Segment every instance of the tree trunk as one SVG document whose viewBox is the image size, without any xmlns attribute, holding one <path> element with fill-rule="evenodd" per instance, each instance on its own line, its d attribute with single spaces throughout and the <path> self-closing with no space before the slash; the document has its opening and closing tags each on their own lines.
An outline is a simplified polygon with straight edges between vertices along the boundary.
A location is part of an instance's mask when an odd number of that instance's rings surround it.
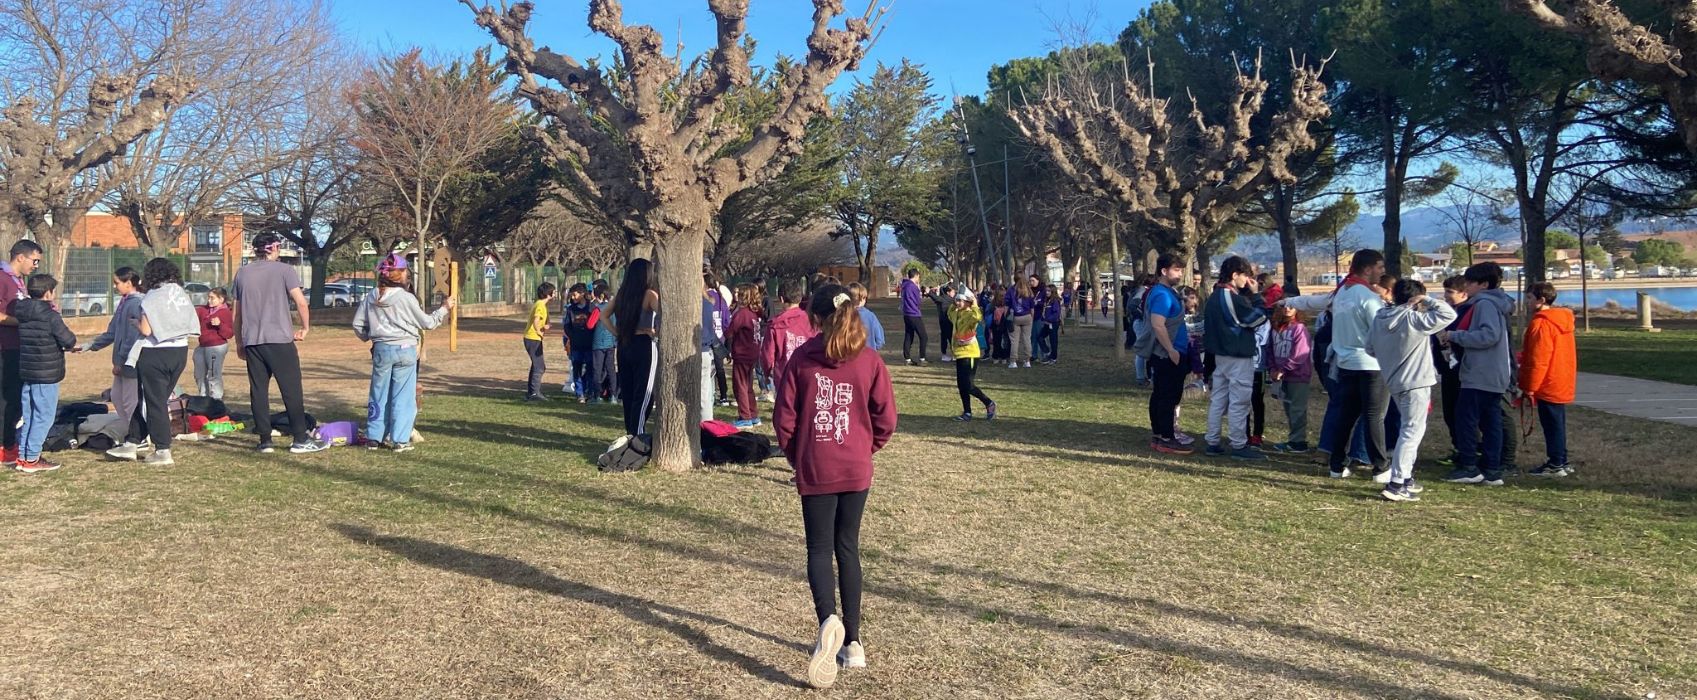
<svg viewBox="0 0 1697 700">
<path fill-rule="evenodd" d="M 1382 125 L 1381 144 L 1384 172 L 1384 189 L 1383 250 L 1387 273 L 1401 277 L 1401 210 L 1407 164 L 1400 157 L 1398 146 L 1398 125 L 1392 110 L 1392 100 L 1386 98 L 1381 101 Z"/>
<path fill-rule="evenodd" d="M 873 283 L 873 268 L 875 264 L 879 230 L 872 230 L 867 238 L 863 256 L 860 261 L 860 283 L 871 290 Z"/>
<path fill-rule="evenodd" d="M 662 310 L 658 348 L 659 371 L 656 395 L 657 423 L 652 435 L 652 460 L 657 468 L 674 472 L 687 471 L 698 465 L 700 456 L 699 425 L 702 419 L 700 404 L 700 300 L 703 290 L 701 273 L 706 233 L 705 229 L 677 231 L 660 237 L 654 245 Z"/>
<path fill-rule="evenodd" d="M 1197 244 L 1195 252 L 1196 271 L 1201 274 L 1203 281 L 1203 285 L 1207 285 L 1208 281 L 1211 277 L 1211 253 L 1205 244 Z M 1199 289 L 1197 293 L 1206 295 L 1205 290 Z"/>
<path fill-rule="evenodd" d="M 1275 206 L 1271 213 L 1278 235 L 1283 265 L 1283 289 L 1286 294 L 1294 296 L 1299 294 L 1299 265 L 1292 196 L 1289 188 L 1279 184 L 1274 190 Z"/>
<path fill-rule="evenodd" d="M 320 249 L 306 253 L 311 268 L 310 279 L 310 287 L 308 293 L 308 302 L 309 308 L 317 309 L 325 307 L 324 298 L 324 286 L 326 282 L 331 253 Z"/>
<path fill-rule="evenodd" d="M 1532 284 L 1544 281 L 1546 277 L 1545 262 L 1547 258 L 1545 238 L 1549 223 L 1542 206 L 1536 202 L 1522 200 L 1520 205 L 1525 237 L 1521 251 L 1523 287 Z"/>
<path fill-rule="evenodd" d="M 28 230 L 27 224 L 23 217 L 11 211 L 9 207 L 0 207 L 0 247 L 9 250 L 11 246 L 24 237 Z"/>
</svg>

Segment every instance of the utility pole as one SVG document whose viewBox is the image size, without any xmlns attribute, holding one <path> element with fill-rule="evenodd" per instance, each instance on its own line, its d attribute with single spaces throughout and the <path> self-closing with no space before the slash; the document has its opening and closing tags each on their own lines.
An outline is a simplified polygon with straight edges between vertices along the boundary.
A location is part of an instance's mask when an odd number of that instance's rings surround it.
<svg viewBox="0 0 1697 700">
<path fill-rule="evenodd" d="M 974 187 L 975 195 L 977 199 L 984 239 L 987 263 L 994 265 L 995 256 L 993 249 L 993 239 L 988 222 L 976 160 L 976 148 L 970 143 L 970 137 L 965 125 L 964 115 L 962 112 L 957 135 L 957 142 L 962 146 L 969 161 Z M 1010 269 L 1005 267 L 1002 271 L 1003 280 L 1009 279 Z M 1011 251 L 1009 256 L 1011 260 Z"/>
<path fill-rule="evenodd" d="M 1012 222 L 1011 209 L 1011 182 L 1008 152 L 1008 147 L 1004 143 L 1004 157 L 1002 163 L 1004 167 L 1004 209 L 1005 213 L 1004 238 L 1006 256 L 1005 268 L 1009 270 L 1011 275 L 1014 267 L 1012 238 L 1011 233 Z"/>
</svg>

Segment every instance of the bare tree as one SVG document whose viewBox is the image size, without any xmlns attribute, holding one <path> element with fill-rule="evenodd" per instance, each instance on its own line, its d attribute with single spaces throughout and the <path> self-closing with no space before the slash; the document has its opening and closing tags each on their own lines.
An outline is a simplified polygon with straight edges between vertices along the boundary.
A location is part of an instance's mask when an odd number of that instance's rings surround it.
<svg viewBox="0 0 1697 700">
<path fill-rule="evenodd" d="M 746 27 L 749 0 L 712 0 L 707 3 L 715 21 L 715 46 L 704 58 L 685 66 L 681 55 L 670 56 L 659 32 L 648 25 L 626 25 L 619 0 L 589 0 L 588 26 L 619 46 L 612 71 L 536 45 L 526 31 L 534 10 L 532 2 L 502 3 L 499 8 L 461 0 L 507 52 L 506 67 L 519 78 L 518 92 L 552 122 L 542 134 L 574 195 L 600 212 L 632 242 L 654 246 L 661 298 L 684 304 L 700 295 L 704 246 L 716 214 L 731 195 L 773 178 L 801 148 L 808 123 L 829 111 L 824 89 L 863 57 L 883 14 L 874 2 L 839 30 L 830 25 L 843 11 L 842 0 L 813 0 L 813 22 L 805 58 L 788 66 L 778 84 L 774 108 L 767 117 L 754 123 L 722 118 L 730 96 L 753 81 Z M 660 468 L 679 471 L 691 468 L 699 458 L 697 372 L 690 366 L 698 355 L 696 314 L 672 313 L 660 333 L 661 383 L 654 460 Z"/>
<path fill-rule="evenodd" d="M 354 144 L 361 152 L 361 168 L 387 185 L 410 216 L 413 240 L 422 246 L 427 243 L 441 197 L 452 181 L 472 168 L 487 151 L 513 132 L 516 108 L 502 97 L 502 80 L 482 49 L 469 61 L 440 65 L 431 63 L 416 49 L 379 63 L 360 78 L 350 97 L 355 109 Z"/>
<path fill-rule="evenodd" d="M 1046 150 L 1058 168 L 1074 183 L 1094 194 L 1111 198 L 1121 209 L 1125 222 L 1146 224 L 1160 250 L 1196 250 L 1227 223 L 1246 202 L 1274 183 L 1292 184 L 1298 179 L 1287 164 L 1292 156 L 1316 147 L 1308 127 L 1331 114 L 1320 75 L 1324 66 L 1293 61 L 1289 106 L 1269 119 L 1264 136 L 1253 122 L 1259 117 L 1268 82 L 1260 76 L 1261 62 L 1257 57 L 1250 72 L 1239 72 L 1224 124 L 1210 124 L 1194 101 L 1187 119 L 1179 121 L 1170 113 L 1169 99 L 1156 97 L 1126 74 L 1115 90 L 1101 90 L 1091 83 L 1068 90 L 1050 89 L 1037 101 L 1012 110 L 1023 133 Z M 1250 141 L 1263 135 L 1263 145 L 1251 148 Z"/>
<path fill-rule="evenodd" d="M 71 227 L 114 186 L 97 171 L 166 119 L 206 77 L 197 66 L 173 66 L 172 59 L 206 37 L 193 28 L 202 23 L 216 25 L 237 10 L 238 0 L 0 0 L 0 100 L 8 104 L 0 113 L 0 244 L 6 245 L 28 234 L 46 246 L 61 267 Z"/>
<path fill-rule="evenodd" d="M 1455 237 L 1458 246 L 1452 246 L 1452 259 L 1456 250 L 1465 249 L 1467 255 L 1465 260 L 1452 260 L 1452 264 L 1472 265 L 1472 254 L 1477 244 L 1495 239 L 1499 235 L 1505 201 L 1489 194 L 1495 188 L 1488 181 L 1476 180 L 1447 188 L 1440 198 L 1445 205 L 1433 208 L 1444 220 L 1444 229 Z"/>
<path fill-rule="evenodd" d="M 1505 6 L 1528 17 L 1548 29 L 1575 35 L 1588 45 L 1587 64 L 1594 74 L 1606 80 L 1628 80 L 1656 88 L 1667 101 L 1687 148 L 1697 154 L 1697 35 L 1688 29 L 1697 21 L 1697 5 L 1686 1 L 1661 0 L 1657 3 L 1670 15 L 1669 29 L 1664 33 L 1634 22 L 1611 0 L 1570 0 L 1566 14 L 1558 13 L 1542 0 L 1503 0 Z"/>
<path fill-rule="evenodd" d="M 101 177 L 116 185 L 107 202 L 113 212 L 127 217 L 139 244 L 159 254 L 169 251 L 194 224 L 230 204 L 225 195 L 240 181 L 290 158 L 267 133 L 287 126 L 285 115 L 323 86 L 325 77 L 337 75 L 337 41 L 327 11 L 314 1 L 303 5 L 292 0 L 247 0 L 242 11 L 222 18 L 218 24 L 196 24 L 188 29 L 193 37 L 167 58 L 164 73 L 184 72 L 193 67 L 202 75 L 196 93 L 171 112 L 165 121 L 109 163 Z"/>
<path fill-rule="evenodd" d="M 581 220 L 557 199 L 548 199 L 516 228 L 506 243 L 516 260 L 538 266 L 586 266 L 599 272 L 610 269 L 626 258 L 626 246 L 621 233 Z"/>
</svg>

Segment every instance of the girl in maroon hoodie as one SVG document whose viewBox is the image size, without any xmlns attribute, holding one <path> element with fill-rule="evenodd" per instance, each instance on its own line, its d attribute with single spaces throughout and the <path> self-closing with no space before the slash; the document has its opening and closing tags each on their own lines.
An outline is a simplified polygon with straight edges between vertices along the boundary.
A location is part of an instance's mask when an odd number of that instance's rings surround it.
<svg viewBox="0 0 1697 700">
<path fill-rule="evenodd" d="M 766 338 L 762 348 L 764 363 L 768 371 L 776 375 L 782 374 L 785 365 L 791 356 L 803 343 L 817 334 L 816 327 L 811 320 L 800 283 L 794 279 L 781 284 L 779 295 L 786 308 L 768 323 Z"/>
<path fill-rule="evenodd" d="M 758 338 L 760 323 L 761 294 L 753 285 L 744 284 L 737 287 L 735 293 L 736 309 L 732 312 L 726 333 L 732 365 L 732 386 L 738 410 L 738 419 L 735 424 L 738 428 L 745 429 L 760 426 L 754 390 L 754 371 L 761 361 L 761 345 Z"/>
<path fill-rule="evenodd" d="M 224 395 L 223 365 L 234 330 L 232 312 L 227 303 L 227 292 L 222 288 L 214 288 L 208 292 L 206 305 L 196 307 L 200 330 L 197 347 L 194 353 L 194 374 L 199 395 L 222 400 Z"/>
<path fill-rule="evenodd" d="M 822 332 L 797 348 L 778 375 L 773 421 L 778 443 L 796 474 L 796 486 L 801 497 L 807 553 L 807 572 L 820 628 L 808 671 L 808 684 L 821 688 L 834 684 L 839 664 L 846 668 L 865 668 L 865 654 L 859 640 L 861 573 L 858 542 L 860 523 L 873 473 L 872 455 L 885 445 L 896 429 L 897 417 L 889 373 L 878 353 L 866 347 L 866 332 L 848 288 L 829 284 L 813 293 L 807 312 L 814 326 Z M 840 582 L 843 604 L 843 618 L 836 615 L 834 582 Z M 833 553 L 840 576 L 832 577 Z"/>
</svg>

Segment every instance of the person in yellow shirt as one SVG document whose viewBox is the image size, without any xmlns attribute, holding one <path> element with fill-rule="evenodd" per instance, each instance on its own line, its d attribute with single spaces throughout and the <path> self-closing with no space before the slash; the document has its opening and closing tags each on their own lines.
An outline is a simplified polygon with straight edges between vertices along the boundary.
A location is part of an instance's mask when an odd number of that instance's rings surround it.
<svg viewBox="0 0 1697 700">
<path fill-rule="evenodd" d="M 556 295 L 556 287 L 553 283 L 544 282 L 536 289 L 536 298 L 524 334 L 524 348 L 531 361 L 527 387 L 526 401 L 548 400 L 543 394 L 542 385 L 545 368 L 543 340 L 549 327 L 549 303 Z"/>
<path fill-rule="evenodd" d="M 976 398 L 983 402 L 987 419 L 994 420 L 997 415 L 997 406 L 976 384 L 975 379 L 977 363 L 982 354 L 978 341 L 977 329 L 983 318 L 983 312 L 977 304 L 976 297 L 963 285 L 955 293 L 952 307 L 947 312 L 952 328 L 949 350 L 956 365 L 956 377 L 963 410 L 956 420 L 969 421 L 973 418 L 971 399 Z"/>
</svg>

